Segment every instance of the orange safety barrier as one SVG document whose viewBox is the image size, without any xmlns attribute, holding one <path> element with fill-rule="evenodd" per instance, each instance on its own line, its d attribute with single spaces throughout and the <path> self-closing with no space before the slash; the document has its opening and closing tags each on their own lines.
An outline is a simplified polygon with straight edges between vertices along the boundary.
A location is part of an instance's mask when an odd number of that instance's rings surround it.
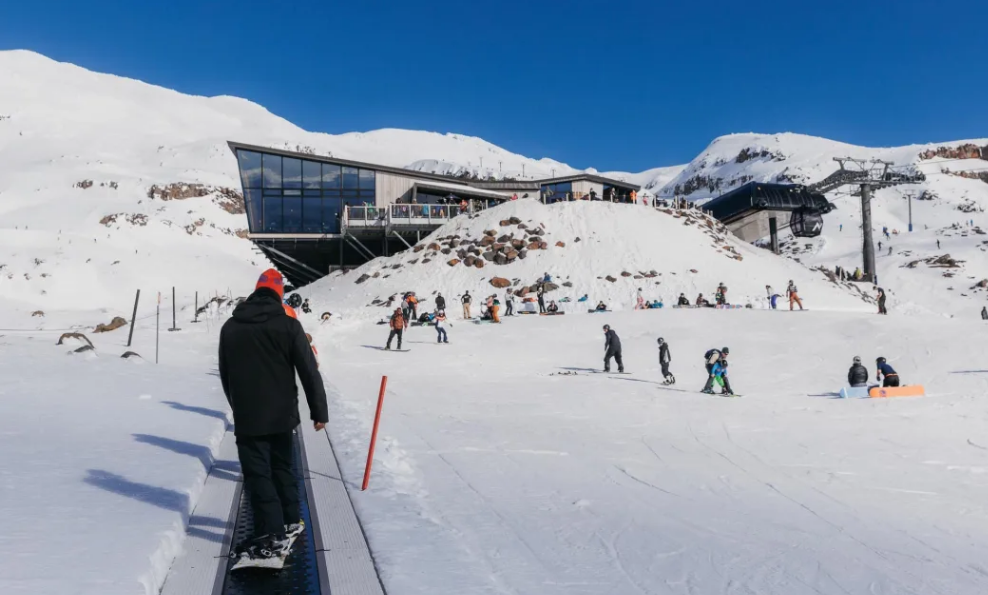
<svg viewBox="0 0 988 595">
<path fill-rule="evenodd" d="M 925 391 L 923 385 L 908 385 L 910 386 L 892 387 L 875 387 L 870 389 L 869 396 L 873 398 L 906 397 L 911 396 L 925 396 Z"/>
</svg>

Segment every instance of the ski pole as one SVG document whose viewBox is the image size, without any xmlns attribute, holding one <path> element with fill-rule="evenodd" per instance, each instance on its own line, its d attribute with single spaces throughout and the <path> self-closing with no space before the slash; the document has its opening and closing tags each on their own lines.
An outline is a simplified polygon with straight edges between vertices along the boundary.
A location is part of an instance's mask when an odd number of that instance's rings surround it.
<svg viewBox="0 0 988 595">
<path fill-rule="evenodd" d="M 373 457 L 378 431 L 381 414 L 383 405 L 383 401 L 387 383 L 387 376 L 382 376 L 382 378 L 372 433 L 361 490 L 365 491 L 368 487 Z"/>
</svg>

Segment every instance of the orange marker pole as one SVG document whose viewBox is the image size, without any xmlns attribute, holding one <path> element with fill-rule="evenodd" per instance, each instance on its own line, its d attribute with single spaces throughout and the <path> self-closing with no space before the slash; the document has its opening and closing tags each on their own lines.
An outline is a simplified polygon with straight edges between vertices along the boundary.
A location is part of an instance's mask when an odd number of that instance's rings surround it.
<svg viewBox="0 0 988 595">
<path fill-rule="evenodd" d="M 370 444 L 367 459 L 361 491 L 365 491 L 368 487 L 369 481 L 380 419 L 383 406 L 383 401 L 387 383 L 387 376 L 382 376 L 382 378 L 377 405 Z"/>
</svg>

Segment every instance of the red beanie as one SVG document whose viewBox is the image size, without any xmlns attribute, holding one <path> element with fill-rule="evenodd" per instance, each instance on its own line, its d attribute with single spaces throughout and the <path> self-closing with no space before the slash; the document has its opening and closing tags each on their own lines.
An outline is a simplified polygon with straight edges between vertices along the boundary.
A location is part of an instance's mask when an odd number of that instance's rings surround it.
<svg viewBox="0 0 988 595">
<path fill-rule="evenodd" d="M 256 285 L 255 290 L 264 287 L 273 290 L 278 294 L 279 298 L 283 298 L 284 294 L 284 279 L 280 272 L 274 269 L 268 269 L 261 274 Z"/>
</svg>

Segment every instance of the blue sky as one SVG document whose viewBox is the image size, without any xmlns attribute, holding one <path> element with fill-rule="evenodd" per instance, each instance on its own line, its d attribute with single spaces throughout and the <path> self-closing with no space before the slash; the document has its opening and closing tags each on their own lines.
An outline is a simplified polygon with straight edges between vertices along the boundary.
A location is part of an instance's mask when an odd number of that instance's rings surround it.
<svg viewBox="0 0 988 595">
<path fill-rule="evenodd" d="M 581 168 L 636 170 L 687 162 L 716 136 L 733 132 L 802 132 L 859 144 L 882 146 L 988 136 L 986 41 L 988 37 L 988 1 L 855 0 L 730 0 L 590 2 L 581 0 L 472 2 L 198 1 L 139 2 L 117 0 L 60 2 L 12 0 L 0 12 L 0 49 L 27 48 L 54 58 L 196 94 L 243 96 L 307 129 L 334 133 L 392 127 L 472 134 L 529 157 L 551 157 Z"/>
</svg>

